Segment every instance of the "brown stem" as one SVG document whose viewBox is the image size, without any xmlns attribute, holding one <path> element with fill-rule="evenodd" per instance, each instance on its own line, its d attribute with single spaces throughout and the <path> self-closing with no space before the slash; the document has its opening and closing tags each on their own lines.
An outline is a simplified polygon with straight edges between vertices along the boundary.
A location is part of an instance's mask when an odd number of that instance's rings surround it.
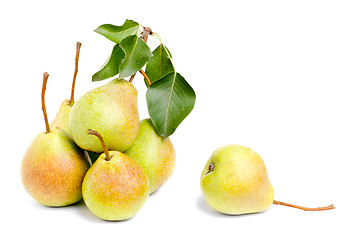
<svg viewBox="0 0 355 240">
<path fill-rule="evenodd" d="M 44 119 L 46 127 L 46 133 L 48 133 L 50 132 L 50 128 L 48 120 L 46 108 L 45 103 L 45 94 L 47 82 L 49 75 L 46 71 L 43 75 L 43 79 L 42 92 L 41 96 L 42 108 L 43 113 L 44 117 Z"/>
<path fill-rule="evenodd" d="M 150 35 L 154 33 L 152 32 L 151 28 L 147 27 L 144 27 L 143 30 L 141 38 L 142 38 L 145 43 L 147 43 L 148 37 Z M 133 74 L 130 78 L 129 81 L 131 84 L 133 80 L 136 74 L 137 73 Z M 142 71 L 141 69 L 140 71 Z"/>
<path fill-rule="evenodd" d="M 328 206 L 324 207 L 310 208 L 296 205 L 283 202 L 277 201 L 275 201 L 274 199 L 273 204 L 277 205 L 281 205 L 295 208 L 300 209 L 306 211 L 317 211 L 328 210 L 335 209 L 334 205 L 332 204 Z"/>
<path fill-rule="evenodd" d="M 93 135 L 94 135 L 99 138 L 99 140 L 103 148 L 106 158 L 107 162 L 108 161 L 110 160 L 110 156 L 106 145 L 102 137 L 97 131 L 90 129 L 88 129 L 88 134 Z"/>
<path fill-rule="evenodd" d="M 151 84 L 151 82 L 145 72 L 141 69 L 141 70 L 138 71 L 143 75 L 143 76 L 146 81 L 147 85 L 150 86 Z"/>
<path fill-rule="evenodd" d="M 78 71 L 78 64 L 80 51 L 81 45 L 80 41 L 79 43 L 78 41 L 76 45 L 76 49 L 75 66 L 74 75 L 73 77 L 71 93 L 70 102 L 69 102 L 72 106 L 74 102 L 74 93 L 76 78 Z"/>
<path fill-rule="evenodd" d="M 131 84 L 136 74 L 135 72 L 133 75 L 132 74 L 129 80 L 129 81 Z"/>
<path fill-rule="evenodd" d="M 143 39 L 146 44 L 147 42 L 149 34 L 150 35 L 153 33 L 151 29 L 152 28 L 146 27 L 144 27 L 141 38 Z"/>
</svg>

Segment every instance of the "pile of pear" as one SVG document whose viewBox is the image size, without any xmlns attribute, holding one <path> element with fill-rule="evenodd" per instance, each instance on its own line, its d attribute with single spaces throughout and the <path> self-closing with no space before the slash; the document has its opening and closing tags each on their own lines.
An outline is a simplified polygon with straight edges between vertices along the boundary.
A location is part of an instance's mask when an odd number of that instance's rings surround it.
<svg viewBox="0 0 355 240">
<path fill-rule="evenodd" d="M 23 157 L 21 168 L 21 174 L 23 186 L 34 199 L 45 206 L 58 207 L 71 205 L 83 199 L 87 207 L 97 216 L 102 219 L 111 221 L 124 220 L 135 216 L 145 203 L 149 195 L 161 187 L 173 173 L 176 157 L 174 148 L 169 138 L 159 136 L 151 120 L 147 119 L 140 121 L 137 103 L 137 90 L 130 82 L 123 79 L 115 79 L 101 86 L 89 91 L 75 101 L 73 97 L 73 90 L 77 71 L 78 53 L 81 45 L 77 45 L 76 68 L 73 80 L 71 99 L 63 101 L 55 118 L 49 126 L 44 101 L 44 94 L 48 77 L 48 73 L 44 73 L 42 91 L 42 108 L 46 125 L 46 132 L 39 133 L 28 148 Z"/>
</svg>

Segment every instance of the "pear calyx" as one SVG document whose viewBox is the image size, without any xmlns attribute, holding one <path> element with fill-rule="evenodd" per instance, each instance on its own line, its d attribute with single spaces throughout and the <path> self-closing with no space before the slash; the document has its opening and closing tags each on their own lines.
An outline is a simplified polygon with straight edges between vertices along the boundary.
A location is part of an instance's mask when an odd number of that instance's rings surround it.
<svg viewBox="0 0 355 240">
<path fill-rule="evenodd" d="M 208 167 L 208 169 L 206 173 L 203 175 L 205 176 L 209 174 L 215 170 L 215 167 L 213 163 L 210 163 Z"/>
</svg>

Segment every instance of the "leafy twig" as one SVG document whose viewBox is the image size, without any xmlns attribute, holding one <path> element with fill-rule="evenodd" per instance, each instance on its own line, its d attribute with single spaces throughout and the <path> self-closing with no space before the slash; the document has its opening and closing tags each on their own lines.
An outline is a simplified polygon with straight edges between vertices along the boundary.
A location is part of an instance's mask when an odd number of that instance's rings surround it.
<svg viewBox="0 0 355 240">
<path fill-rule="evenodd" d="M 147 42 L 149 34 L 150 35 L 154 33 L 152 32 L 151 28 L 147 27 L 143 27 L 143 29 L 141 37 L 144 41 L 146 44 Z M 134 78 L 136 74 L 135 72 L 131 77 L 130 76 L 129 82 L 132 83 Z M 143 69 L 139 70 L 142 71 L 142 70 Z M 146 78 L 146 79 L 150 80 L 147 78 Z M 150 85 L 149 83 L 148 85 Z"/>
</svg>

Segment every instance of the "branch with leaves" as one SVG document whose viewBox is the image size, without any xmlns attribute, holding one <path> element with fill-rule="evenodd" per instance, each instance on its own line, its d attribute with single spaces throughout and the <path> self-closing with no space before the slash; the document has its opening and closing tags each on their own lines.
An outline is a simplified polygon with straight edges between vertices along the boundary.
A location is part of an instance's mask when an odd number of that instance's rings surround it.
<svg viewBox="0 0 355 240">
<path fill-rule="evenodd" d="M 114 77 L 123 78 L 130 77 L 130 83 L 138 71 L 143 75 L 147 86 L 146 98 L 149 115 L 157 131 L 160 136 L 167 137 L 174 133 L 176 129 L 192 110 L 195 104 L 196 96 L 193 89 L 180 73 L 177 72 L 172 61 L 172 56 L 169 50 L 162 42 L 160 36 L 149 28 L 144 27 L 140 30 L 141 25 L 131 20 L 126 20 L 122 26 L 117 26 L 109 24 L 105 24 L 98 27 L 95 31 L 110 40 L 116 43 L 112 51 L 110 56 L 101 69 L 93 75 L 92 81 L 99 81 Z M 160 40 L 161 44 L 152 52 L 147 44 L 148 35 L 156 36 Z M 145 72 L 141 69 L 145 66 Z"/>
</svg>

